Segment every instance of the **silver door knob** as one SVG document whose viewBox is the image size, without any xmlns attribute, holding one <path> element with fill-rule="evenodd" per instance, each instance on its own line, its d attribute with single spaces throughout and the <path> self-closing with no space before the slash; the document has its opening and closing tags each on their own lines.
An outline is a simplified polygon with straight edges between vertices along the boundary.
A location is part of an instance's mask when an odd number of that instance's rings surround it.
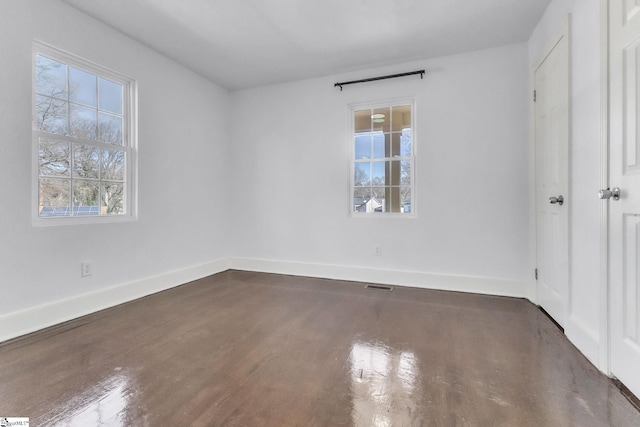
<svg viewBox="0 0 640 427">
<path fill-rule="evenodd" d="M 620 188 L 616 187 L 612 188 L 614 189 L 608 189 L 600 190 L 598 193 L 599 198 L 603 200 L 611 199 L 616 200 L 616 201 L 620 199 L 620 192 L 621 192 Z"/>
<path fill-rule="evenodd" d="M 563 205 L 564 201 L 564 197 L 561 195 L 557 196 L 559 197 L 550 197 L 549 200 L 550 204 L 557 204 L 561 206 Z"/>
</svg>

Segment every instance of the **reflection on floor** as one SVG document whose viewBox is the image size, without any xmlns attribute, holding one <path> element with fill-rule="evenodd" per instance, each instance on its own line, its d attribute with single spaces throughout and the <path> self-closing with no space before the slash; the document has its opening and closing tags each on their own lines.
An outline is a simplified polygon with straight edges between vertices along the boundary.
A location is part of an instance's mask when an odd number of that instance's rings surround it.
<svg viewBox="0 0 640 427">
<path fill-rule="evenodd" d="M 280 426 L 416 426 L 423 425 L 572 426 L 640 426 L 640 414 L 608 379 L 596 370 L 537 308 L 525 300 L 397 287 L 391 292 L 368 290 L 357 283 L 233 271 L 229 271 L 0 345 L 0 417 L 29 417 L 32 426 L 155 426 L 159 425 Z"/>
<path fill-rule="evenodd" d="M 130 405 L 128 379 L 126 375 L 117 373 L 74 397 L 59 408 L 52 410 L 48 415 L 47 424 L 52 425 L 95 426 L 101 425 L 118 426 L 126 425 L 120 417 Z"/>
<path fill-rule="evenodd" d="M 353 344 L 350 360 L 351 367 L 353 402 L 353 425 L 363 425 L 386 426 L 395 424 L 404 425 L 411 425 L 413 416 L 417 411 L 417 403 L 413 397 L 424 394 L 414 388 L 421 385 L 415 380 L 420 377 L 419 366 L 415 355 L 409 351 L 396 352 L 382 343 L 357 342 Z"/>
</svg>

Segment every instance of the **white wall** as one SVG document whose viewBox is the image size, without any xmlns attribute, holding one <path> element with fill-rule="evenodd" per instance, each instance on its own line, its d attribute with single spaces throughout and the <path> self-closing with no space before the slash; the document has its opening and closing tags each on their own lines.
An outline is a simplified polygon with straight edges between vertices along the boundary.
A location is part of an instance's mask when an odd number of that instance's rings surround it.
<svg viewBox="0 0 640 427">
<path fill-rule="evenodd" d="M 0 160 L 1 204 L 0 215 L 0 340 L 62 320 L 213 272 L 218 268 L 212 262 L 226 258 L 229 233 L 228 179 L 229 167 L 228 108 L 229 94 L 206 80 L 57 0 L 2 0 L 0 19 Z M 139 220 L 129 223 L 34 228 L 31 224 L 31 108 L 32 76 L 31 45 L 33 39 L 38 39 L 130 76 L 139 82 Z M 92 260 L 94 272 L 92 277 L 80 278 L 80 262 Z"/>
<path fill-rule="evenodd" d="M 1 69 L 0 90 L 0 153 L 3 208 L 0 212 L 0 285 L 3 313 L 0 317 L 0 340 L 230 267 L 366 280 L 527 297 L 531 281 L 528 114 L 530 65 L 573 2 L 554 1 L 529 42 L 343 75 L 246 90 L 230 94 L 171 61 L 56 0 L 3 0 L 0 28 Z M 135 78 L 139 85 L 139 220 L 131 223 L 34 228 L 30 222 L 31 150 L 31 40 L 42 40 Z M 416 97 L 417 219 L 351 218 L 348 214 L 348 104 L 397 98 Z M 599 74 L 575 72 L 573 98 L 585 103 L 574 107 L 574 142 L 579 134 L 585 139 L 573 144 L 573 204 L 589 207 L 590 216 L 574 218 L 573 230 L 594 226 L 589 171 L 597 161 L 598 145 L 592 134 L 597 102 L 585 90 L 598 82 Z M 572 320 L 576 330 L 591 342 L 598 325 L 590 310 L 598 307 L 597 298 L 585 294 L 597 290 L 597 249 L 590 235 L 572 232 L 573 284 L 579 277 L 582 288 L 572 287 Z M 574 60 L 590 64 L 599 57 L 591 26 L 595 9 L 583 4 L 574 11 L 574 32 L 586 39 L 574 42 Z M 424 80 L 412 77 L 334 89 L 333 82 L 423 68 L 428 70 Z M 95 275 L 82 279 L 79 273 L 81 260 L 92 260 Z M 382 245 L 382 257 L 374 256 L 373 247 Z"/>
<path fill-rule="evenodd" d="M 603 319 L 601 314 L 600 253 L 600 216 L 601 202 L 597 197 L 597 192 L 600 187 L 600 138 L 601 132 L 600 59 L 600 0 L 553 0 L 529 40 L 529 59 L 530 71 L 546 45 L 558 30 L 566 16 L 571 13 L 571 50 L 572 132 L 570 164 L 571 195 L 567 205 L 571 208 L 570 219 L 571 226 L 570 235 L 570 297 L 569 316 L 565 329 L 567 336 L 600 369 L 606 370 L 606 342 L 600 338 Z"/>
<path fill-rule="evenodd" d="M 406 282 L 416 286 L 443 287 L 448 276 L 464 276 L 510 280 L 501 290 L 485 288 L 486 282 L 467 282 L 464 290 L 501 293 L 523 296 L 529 276 L 528 117 L 527 44 L 520 44 L 343 75 L 246 90 L 233 93 L 232 124 L 234 183 L 232 202 L 235 230 L 232 255 L 245 261 L 238 264 L 253 269 L 268 269 L 271 260 L 271 270 L 306 274 L 331 275 L 356 279 L 384 275 L 387 281 Z M 416 97 L 417 177 L 417 219 L 349 218 L 348 171 L 348 104 L 382 100 L 402 97 Z M 428 69 L 424 81 L 417 76 L 344 87 L 343 93 L 333 87 L 334 82 L 424 68 Z M 351 267 L 380 269 L 372 275 L 359 276 Z M 382 245 L 382 256 L 374 256 L 374 245 Z M 307 267 L 289 268 L 289 263 L 301 263 Z M 411 278 L 400 273 L 413 271 Z"/>
</svg>

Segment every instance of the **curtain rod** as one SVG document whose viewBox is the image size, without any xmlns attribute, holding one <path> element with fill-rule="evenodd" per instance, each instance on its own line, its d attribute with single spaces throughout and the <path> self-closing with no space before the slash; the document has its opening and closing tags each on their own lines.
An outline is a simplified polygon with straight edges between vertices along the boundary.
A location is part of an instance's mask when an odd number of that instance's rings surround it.
<svg viewBox="0 0 640 427">
<path fill-rule="evenodd" d="M 379 80 L 388 79 L 420 74 L 422 80 L 426 71 L 424 69 L 422 70 L 383 76 L 369 78 L 351 81 L 343 82 L 338 82 L 334 84 L 334 87 L 340 87 L 341 92 L 343 90 L 343 86 L 346 85 L 375 81 Z"/>
</svg>

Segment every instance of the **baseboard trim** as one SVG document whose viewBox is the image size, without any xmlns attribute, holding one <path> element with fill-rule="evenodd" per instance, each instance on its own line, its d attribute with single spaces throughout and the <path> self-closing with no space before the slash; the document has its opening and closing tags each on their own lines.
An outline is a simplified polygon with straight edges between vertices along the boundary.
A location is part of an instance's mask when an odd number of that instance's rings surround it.
<svg viewBox="0 0 640 427">
<path fill-rule="evenodd" d="M 0 316 L 0 343 L 5 341 L 105 309 L 159 292 L 214 274 L 230 269 L 331 279 L 390 285 L 523 298 L 527 298 L 529 283 L 524 280 L 441 274 L 413 271 L 380 269 L 365 267 L 280 261 L 245 258 L 228 258 L 186 268 L 122 284 L 97 291 L 49 303 Z"/>
<path fill-rule="evenodd" d="M 602 366 L 600 359 L 600 348 L 597 332 L 588 328 L 578 319 L 570 315 L 566 322 L 565 329 L 565 334 L 571 343 L 597 368 L 608 375 L 606 366 Z"/>
<path fill-rule="evenodd" d="M 93 292 L 53 302 L 0 316 L 0 342 L 5 341 L 89 314 L 162 291 L 214 274 L 224 271 L 229 268 L 227 258 L 134 281 Z"/>
<path fill-rule="evenodd" d="M 240 258 L 231 258 L 228 265 L 230 269 L 311 277 L 340 280 L 356 281 L 370 283 L 463 292 L 522 298 L 528 298 L 529 281 L 524 280 L 441 274 L 415 271 L 380 269 L 366 267 L 279 261 L 262 259 Z"/>
</svg>

